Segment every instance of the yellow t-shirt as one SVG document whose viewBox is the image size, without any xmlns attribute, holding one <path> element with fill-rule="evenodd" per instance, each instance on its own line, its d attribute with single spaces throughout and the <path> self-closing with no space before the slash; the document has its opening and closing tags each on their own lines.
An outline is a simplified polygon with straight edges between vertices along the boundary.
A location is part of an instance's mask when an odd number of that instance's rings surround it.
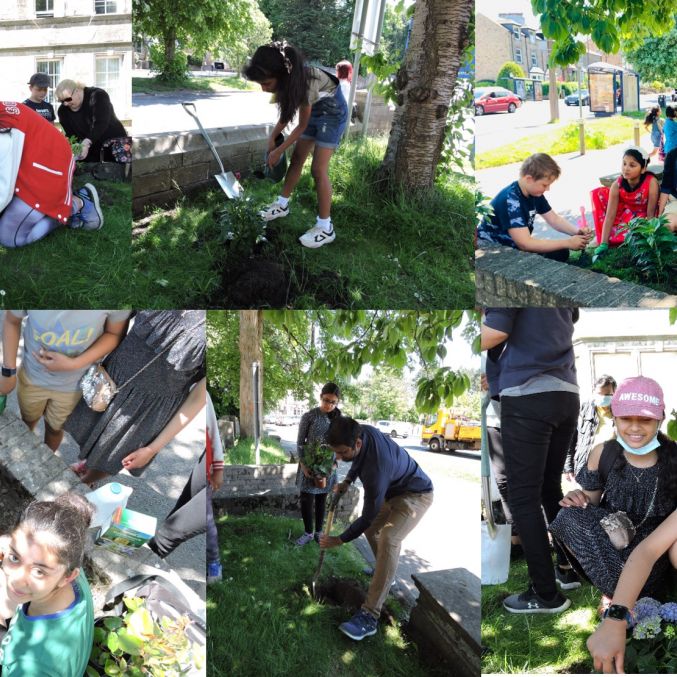
<svg viewBox="0 0 677 677">
<path fill-rule="evenodd" d="M 609 408 L 596 407 L 596 411 L 598 416 L 599 422 L 592 443 L 591 449 L 610 440 L 615 438 L 615 430 L 613 424 L 613 417 Z"/>
</svg>

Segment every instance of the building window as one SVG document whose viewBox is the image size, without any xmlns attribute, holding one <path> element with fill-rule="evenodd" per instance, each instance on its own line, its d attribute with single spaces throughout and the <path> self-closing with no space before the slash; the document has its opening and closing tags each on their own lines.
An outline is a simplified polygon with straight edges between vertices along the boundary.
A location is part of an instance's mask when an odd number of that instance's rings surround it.
<svg viewBox="0 0 677 677">
<path fill-rule="evenodd" d="M 36 69 L 38 73 L 44 73 L 48 75 L 50 80 L 50 83 L 47 96 L 45 100 L 50 103 L 54 104 L 55 100 L 54 91 L 58 83 L 61 79 L 61 60 L 38 60 L 36 63 Z"/>
<path fill-rule="evenodd" d="M 41 17 L 49 17 L 53 16 L 54 12 L 54 0 L 35 0 L 35 8 L 36 16 Z"/>
<path fill-rule="evenodd" d="M 521 36 L 519 27 L 515 26 L 513 30 L 513 36 L 516 40 L 520 40 L 520 38 Z"/>
<path fill-rule="evenodd" d="M 523 64 L 522 56 L 522 52 L 520 47 L 515 47 L 515 62 L 519 64 Z"/>
<path fill-rule="evenodd" d="M 113 103 L 119 96 L 120 84 L 121 57 L 96 57 L 96 64 L 95 85 L 105 90 Z"/>
<path fill-rule="evenodd" d="M 535 52 L 531 52 L 530 57 L 531 61 L 531 65 L 532 67 L 536 67 L 538 65 L 537 62 L 537 57 Z"/>
<path fill-rule="evenodd" d="M 529 39 L 532 44 L 535 44 L 536 40 L 536 38 L 535 33 L 531 32 L 530 34 L 529 32 Z"/>
<path fill-rule="evenodd" d="M 117 0 L 95 0 L 95 14 L 112 14 L 117 12 Z"/>
</svg>

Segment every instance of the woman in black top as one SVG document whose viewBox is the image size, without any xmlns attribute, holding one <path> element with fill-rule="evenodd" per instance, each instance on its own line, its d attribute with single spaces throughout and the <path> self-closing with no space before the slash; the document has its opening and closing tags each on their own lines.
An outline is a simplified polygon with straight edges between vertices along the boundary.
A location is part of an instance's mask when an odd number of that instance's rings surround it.
<svg viewBox="0 0 677 677">
<path fill-rule="evenodd" d="M 61 105 L 57 111 L 59 120 L 67 137 L 75 136 L 83 144 L 81 154 L 77 159 L 89 162 L 100 162 L 102 144 L 110 139 L 123 138 L 127 137 L 127 132 L 115 114 L 113 106 L 106 91 L 97 87 L 86 87 L 80 83 L 67 79 L 57 83 L 56 96 Z M 115 161 L 111 148 L 105 148 L 103 159 L 107 161 Z"/>
</svg>

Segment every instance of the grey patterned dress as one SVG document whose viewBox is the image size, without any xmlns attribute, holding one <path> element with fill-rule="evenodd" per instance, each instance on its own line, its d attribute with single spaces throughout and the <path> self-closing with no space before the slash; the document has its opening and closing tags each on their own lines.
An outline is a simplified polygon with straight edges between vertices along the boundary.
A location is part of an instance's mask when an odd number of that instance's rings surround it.
<svg viewBox="0 0 677 677">
<path fill-rule="evenodd" d="M 327 435 L 331 421 L 330 416 L 317 407 L 303 414 L 299 425 L 297 443 L 297 452 L 299 460 L 304 462 L 304 454 L 306 448 L 318 443 L 322 444 L 326 443 Z M 297 471 L 296 484 L 302 492 L 313 494 L 327 494 L 333 487 L 337 480 L 337 472 L 335 468 L 329 477 L 326 488 L 317 488 L 313 480 L 305 477 L 299 464 Z M 335 409 L 331 416 L 340 415 L 339 409 Z"/>
<path fill-rule="evenodd" d="M 135 317 L 133 327 L 114 352 L 107 357 L 103 364 L 118 386 L 122 385 L 160 353 L 159 357 L 117 394 L 104 412 L 99 413 L 91 410 L 82 399 L 64 426 L 80 446 L 79 458 L 87 460 L 87 467 L 115 475 L 122 470 L 121 460 L 133 451 L 150 443 L 160 433 L 184 402 L 192 385 L 205 376 L 205 311 L 199 310 L 181 311 L 140 311 Z M 146 467 L 130 470 L 132 475 L 140 476 Z"/>
<path fill-rule="evenodd" d="M 571 551 L 592 583 L 605 595 L 612 596 L 624 565 L 631 553 L 677 506 L 677 497 L 661 497 L 660 484 L 652 506 L 651 505 L 658 479 L 663 470 L 660 463 L 644 469 L 629 466 L 622 452 L 609 472 L 605 488 L 597 471 L 590 471 L 585 464 L 575 477 L 582 488 L 589 491 L 604 490 L 599 507 L 589 504 L 587 508 L 562 508 L 550 526 L 552 534 Z M 616 550 L 612 545 L 608 536 L 599 523 L 602 518 L 615 511 L 625 511 L 637 529 L 636 536 L 624 550 Z M 655 596 L 660 589 L 667 573 L 669 564 L 666 555 L 655 564 L 640 596 Z M 614 439 L 605 445 L 618 443 Z M 639 526 L 647 515 L 651 507 L 647 520 Z"/>
</svg>

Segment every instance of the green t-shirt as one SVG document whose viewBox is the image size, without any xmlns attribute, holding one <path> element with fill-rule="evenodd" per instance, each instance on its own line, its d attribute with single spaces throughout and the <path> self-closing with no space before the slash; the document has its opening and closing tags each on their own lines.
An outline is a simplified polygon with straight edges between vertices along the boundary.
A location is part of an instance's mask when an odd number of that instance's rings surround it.
<svg viewBox="0 0 677 677">
<path fill-rule="evenodd" d="M 3 677 L 82 677 L 85 673 L 92 646 L 94 621 L 93 603 L 88 583 L 82 571 L 72 585 L 76 598 L 68 608 L 58 613 L 41 616 L 27 616 L 25 610 L 25 605 L 18 609 L 12 620 L 10 627 L 0 646 L 0 661 Z"/>
</svg>

